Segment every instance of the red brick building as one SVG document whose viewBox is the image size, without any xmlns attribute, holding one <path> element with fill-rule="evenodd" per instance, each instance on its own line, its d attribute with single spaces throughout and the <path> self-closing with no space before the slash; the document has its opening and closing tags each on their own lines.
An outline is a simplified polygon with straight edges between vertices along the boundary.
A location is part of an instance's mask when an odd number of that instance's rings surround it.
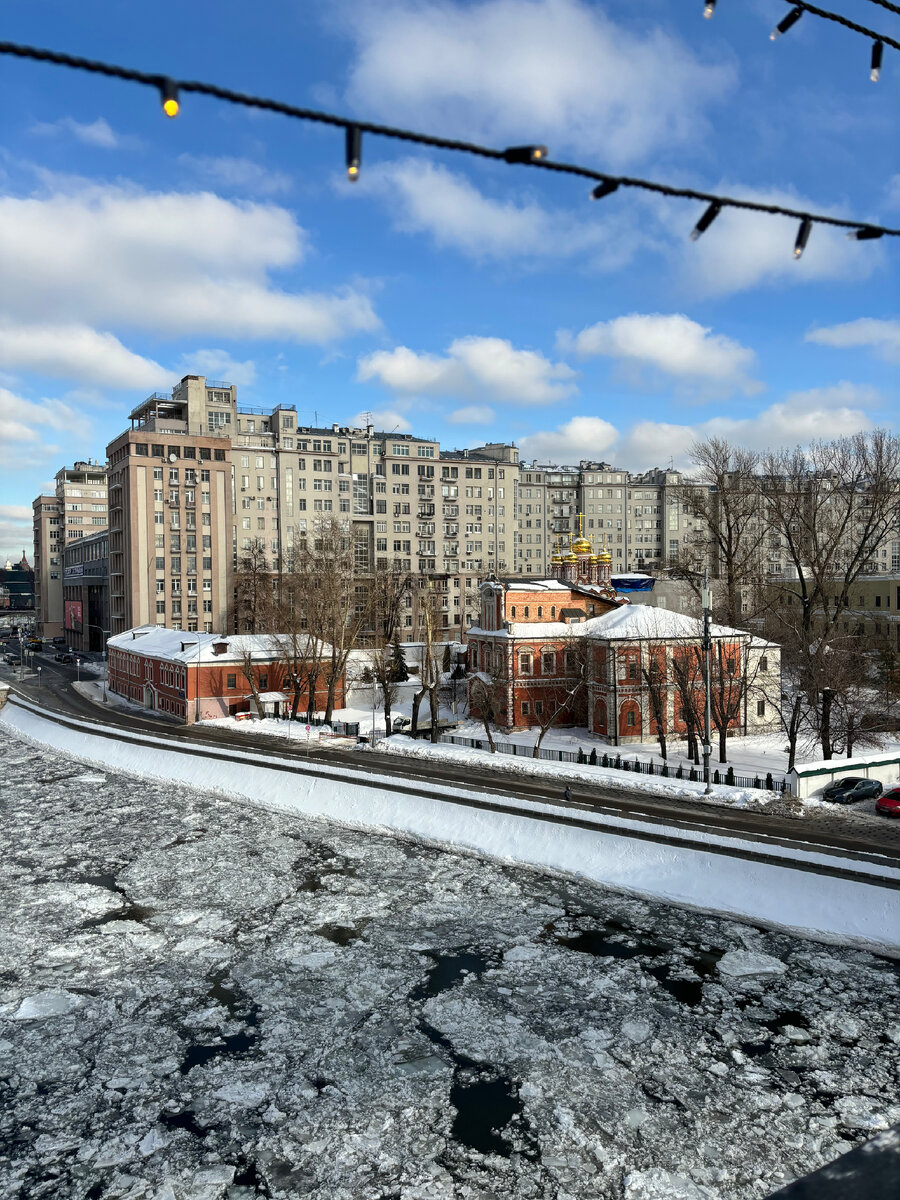
<svg viewBox="0 0 900 1200">
<path fill-rule="evenodd" d="M 700 660 L 701 621 L 690 617 L 616 597 L 603 578 L 606 556 L 600 556 L 600 580 L 520 582 L 486 581 L 481 588 L 482 608 L 479 624 L 468 631 L 468 666 L 474 677 L 502 693 L 501 722 L 508 728 L 547 724 L 564 726 L 585 725 L 591 732 L 615 744 L 654 740 L 662 721 L 666 734 L 685 734 L 687 726 L 681 704 L 687 695 L 693 712 L 702 712 L 704 698 Z M 723 724 L 736 733 L 759 732 L 771 727 L 778 716 L 771 699 L 779 693 L 780 657 L 778 647 L 740 631 L 714 625 L 712 638 Z M 470 682 L 470 712 L 479 717 L 479 689 Z"/>
<path fill-rule="evenodd" d="M 238 635 L 228 636 L 171 630 L 146 624 L 113 637 L 108 640 L 108 689 L 150 709 L 188 723 L 250 711 L 254 693 L 246 674 L 250 670 L 258 693 L 267 695 L 266 709 L 279 716 L 289 711 L 294 691 L 286 682 L 287 669 L 273 638 L 263 635 Z M 313 710 L 325 710 L 328 679 L 323 669 L 316 682 Z M 335 694 L 335 708 L 344 705 L 344 679 L 340 679 Z M 309 696 L 308 689 L 301 691 L 300 712 L 307 711 Z"/>
</svg>

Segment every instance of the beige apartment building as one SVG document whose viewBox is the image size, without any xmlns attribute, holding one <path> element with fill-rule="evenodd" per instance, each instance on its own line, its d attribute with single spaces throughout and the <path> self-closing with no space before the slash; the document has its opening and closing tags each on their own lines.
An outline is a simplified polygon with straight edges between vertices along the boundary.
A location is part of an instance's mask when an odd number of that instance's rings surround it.
<svg viewBox="0 0 900 1200">
<path fill-rule="evenodd" d="M 66 544 L 105 530 L 108 524 L 108 509 L 106 468 L 96 461 L 75 461 L 74 466 L 61 468 L 55 475 L 55 494 L 38 496 L 33 502 L 33 526 L 35 575 L 36 633 L 49 638 L 66 634 L 66 613 L 63 595 L 63 575 L 62 552 Z"/>
</svg>

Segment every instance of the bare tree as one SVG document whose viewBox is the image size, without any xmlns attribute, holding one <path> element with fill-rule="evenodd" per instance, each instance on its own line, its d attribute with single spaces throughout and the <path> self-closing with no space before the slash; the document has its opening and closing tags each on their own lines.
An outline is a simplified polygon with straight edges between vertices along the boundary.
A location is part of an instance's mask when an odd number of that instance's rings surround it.
<svg viewBox="0 0 900 1200">
<path fill-rule="evenodd" d="M 719 763 L 726 763 L 728 758 L 727 747 L 728 732 L 739 719 L 744 706 L 747 684 L 746 672 L 749 665 L 748 656 L 742 656 L 741 644 L 729 642 L 722 638 L 714 638 L 710 660 L 710 710 L 711 722 L 718 735 Z"/>
<path fill-rule="evenodd" d="M 660 746 L 660 753 L 663 760 L 667 760 L 668 679 L 666 645 L 648 645 L 646 660 L 643 653 L 641 659 L 641 673 L 647 690 L 653 722 L 655 723 Z"/>
<path fill-rule="evenodd" d="M 700 747 L 704 727 L 703 708 L 703 675 L 702 662 L 699 645 L 678 643 L 673 648 L 671 659 L 671 668 L 678 707 L 686 729 L 687 753 L 697 766 L 700 761 Z"/>
<path fill-rule="evenodd" d="M 584 709 L 587 686 L 587 676 L 590 659 L 590 643 L 586 637 L 570 637 L 564 649 L 550 651 L 545 649 L 542 653 L 542 674 L 544 657 L 551 652 L 556 660 L 553 685 L 542 691 L 542 699 L 533 706 L 535 720 L 539 727 L 539 734 L 532 752 L 532 758 L 538 758 L 543 741 L 550 728 L 558 724 L 565 718 L 574 721 L 578 711 Z M 563 656 L 563 672 L 559 671 L 559 655 Z M 541 704 L 541 711 L 537 710 L 537 703 Z"/>
<path fill-rule="evenodd" d="M 788 451 L 770 452 L 763 457 L 765 518 L 782 540 L 796 580 L 771 588 L 771 615 L 775 640 L 792 642 L 797 648 L 797 680 L 820 735 L 823 757 L 832 757 L 831 712 L 833 693 L 828 691 L 828 656 L 850 607 L 850 588 L 866 570 L 880 544 L 897 525 L 900 512 L 900 439 L 882 429 Z"/>
<path fill-rule="evenodd" d="M 366 604 L 360 600 L 356 589 L 361 578 L 355 568 L 350 532 L 341 521 L 329 518 L 317 524 L 310 537 L 296 542 L 292 557 L 293 565 L 288 583 L 308 634 L 319 647 L 319 654 L 315 663 L 317 679 L 321 679 L 327 689 L 324 717 L 326 722 L 331 720 L 338 687 L 345 676 L 348 657 L 358 642 L 360 632 L 366 621 Z M 310 690 L 311 697 L 315 692 L 314 680 Z"/>
<path fill-rule="evenodd" d="M 256 706 L 258 715 L 263 716 L 263 711 L 258 681 L 257 668 L 254 662 L 252 645 L 247 645 L 245 641 L 241 648 L 240 655 L 240 670 L 250 688 Z"/>
<path fill-rule="evenodd" d="M 494 727 L 507 719 L 507 710 L 509 675 L 509 666 L 504 648 L 497 647 L 492 651 L 490 662 L 485 664 L 488 669 L 477 671 L 471 676 L 469 684 L 469 696 L 470 710 L 478 713 L 483 725 L 491 753 L 496 753 L 496 747 L 493 734 Z"/>
<path fill-rule="evenodd" d="M 755 451 L 733 445 L 723 438 L 710 437 L 693 445 L 690 454 L 693 470 L 690 478 L 672 490 L 684 513 L 691 515 L 698 526 L 690 544 L 697 557 L 696 569 L 688 572 L 696 585 L 704 564 L 710 565 L 712 574 L 722 580 L 721 598 L 716 615 L 725 625 L 739 626 L 750 586 L 760 575 L 760 554 L 767 532 L 760 515 L 759 455 Z M 674 572 L 684 574 L 684 565 L 673 564 Z"/>
<path fill-rule="evenodd" d="M 274 601 L 273 576 L 263 539 L 255 537 L 239 556 L 234 585 L 234 625 L 237 632 L 254 634 L 268 632 L 272 627 Z"/>
<path fill-rule="evenodd" d="M 439 699 L 438 692 L 441 681 L 442 657 L 438 641 L 441 618 L 441 606 L 439 593 L 429 585 L 422 592 L 419 611 L 423 636 L 423 651 L 420 669 L 420 689 L 414 695 L 412 709 L 412 726 L 413 737 L 417 734 L 419 713 L 422 700 L 427 696 L 429 701 L 431 720 L 431 742 L 436 743 L 439 737 L 438 724 Z"/>
</svg>

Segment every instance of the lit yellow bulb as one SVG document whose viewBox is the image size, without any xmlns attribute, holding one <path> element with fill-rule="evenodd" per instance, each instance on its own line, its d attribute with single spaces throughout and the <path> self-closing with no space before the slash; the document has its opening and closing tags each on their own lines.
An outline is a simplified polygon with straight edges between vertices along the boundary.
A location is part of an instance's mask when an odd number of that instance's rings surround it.
<svg viewBox="0 0 900 1200">
<path fill-rule="evenodd" d="M 360 169 L 358 165 L 352 164 L 347 167 L 348 178 L 351 180 L 355 180 L 358 178 Z"/>
<path fill-rule="evenodd" d="M 170 97 L 163 102 L 163 110 L 166 116 L 173 119 L 179 113 L 179 103 L 177 99 L 173 97 Z"/>
<path fill-rule="evenodd" d="M 714 13 L 714 4 L 707 3 L 704 9 L 704 17 L 708 19 L 713 17 Z"/>
</svg>

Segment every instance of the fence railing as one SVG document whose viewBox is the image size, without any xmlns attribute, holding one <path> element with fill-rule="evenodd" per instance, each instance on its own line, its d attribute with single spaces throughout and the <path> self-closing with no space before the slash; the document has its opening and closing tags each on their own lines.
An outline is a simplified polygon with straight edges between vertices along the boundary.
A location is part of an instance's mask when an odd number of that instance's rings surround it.
<svg viewBox="0 0 900 1200">
<path fill-rule="evenodd" d="M 573 763 L 660 777 L 696 781 L 703 781 L 703 768 L 696 766 L 673 765 L 666 762 L 643 761 L 605 752 L 599 753 L 595 747 L 588 754 L 582 749 L 571 751 L 553 749 L 541 747 L 537 756 L 540 760 Z M 712 773 L 712 783 L 747 788 L 783 792 L 787 790 L 786 780 L 769 772 L 764 775 L 748 776 L 738 775 L 730 766 L 725 770 L 715 769 Z M 495 741 L 496 753 L 529 758 L 534 758 L 533 745 Z M 486 742 L 480 739 L 446 733 L 439 740 L 443 743 L 484 750 L 489 748 Z"/>
</svg>

